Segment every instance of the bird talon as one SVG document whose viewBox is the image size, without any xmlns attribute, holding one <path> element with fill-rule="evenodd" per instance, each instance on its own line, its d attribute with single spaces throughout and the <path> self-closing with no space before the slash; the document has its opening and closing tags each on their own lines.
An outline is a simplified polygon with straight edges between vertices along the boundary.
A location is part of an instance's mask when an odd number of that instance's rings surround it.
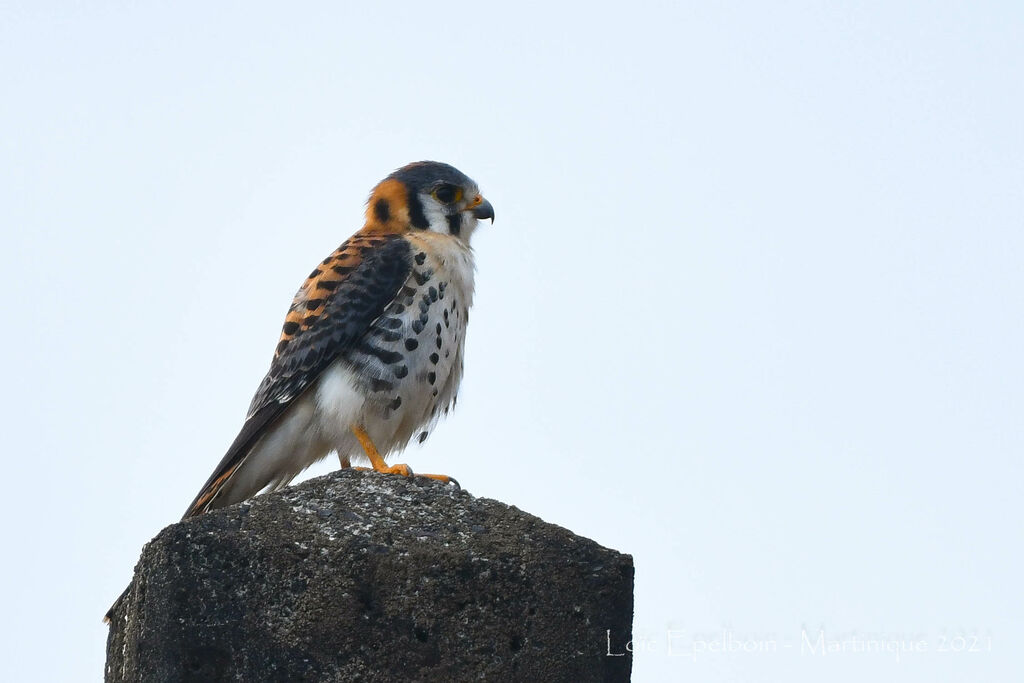
<svg viewBox="0 0 1024 683">
<path fill-rule="evenodd" d="M 379 471 L 389 474 L 396 474 L 407 477 L 415 476 L 411 468 L 406 464 L 396 464 Z"/>
<path fill-rule="evenodd" d="M 454 484 L 457 490 L 461 490 L 461 486 L 458 481 L 448 475 L 434 474 L 424 474 L 416 475 L 408 465 L 403 463 L 387 466 L 366 431 L 361 426 L 353 426 L 352 430 L 362 446 L 367 457 L 371 462 L 374 471 L 386 474 L 397 474 L 402 476 L 427 478 L 439 481 L 445 484 Z M 355 469 L 371 469 L 369 468 L 351 468 Z"/>
<path fill-rule="evenodd" d="M 419 474 L 418 477 L 431 479 L 442 483 L 446 485 L 450 484 L 454 484 L 456 490 L 461 490 L 461 486 L 457 480 L 447 475 L 439 474 Z"/>
</svg>

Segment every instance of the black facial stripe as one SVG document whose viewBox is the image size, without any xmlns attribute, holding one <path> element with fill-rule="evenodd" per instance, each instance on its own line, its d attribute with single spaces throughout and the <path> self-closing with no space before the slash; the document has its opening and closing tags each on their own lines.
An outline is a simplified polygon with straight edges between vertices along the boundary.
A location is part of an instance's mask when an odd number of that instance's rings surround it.
<svg viewBox="0 0 1024 683">
<path fill-rule="evenodd" d="M 461 229 L 461 214 L 455 212 L 455 214 L 448 216 L 447 219 L 450 234 L 454 236 L 459 236 Z"/>
<path fill-rule="evenodd" d="M 376 201 L 374 205 L 374 213 L 380 222 L 385 223 L 389 220 L 390 214 L 390 207 L 389 202 L 385 199 L 381 198 Z"/>
<path fill-rule="evenodd" d="M 418 195 L 413 188 L 407 186 L 408 202 L 411 224 L 416 228 L 426 230 L 429 226 L 429 224 L 423 210 L 421 202 Z"/>
</svg>

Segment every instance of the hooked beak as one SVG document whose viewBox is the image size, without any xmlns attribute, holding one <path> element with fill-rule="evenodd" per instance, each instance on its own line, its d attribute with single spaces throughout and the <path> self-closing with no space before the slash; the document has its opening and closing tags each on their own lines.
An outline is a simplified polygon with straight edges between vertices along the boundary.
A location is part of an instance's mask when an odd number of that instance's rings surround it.
<svg viewBox="0 0 1024 683">
<path fill-rule="evenodd" d="M 494 210 L 490 202 L 485 199 L 480 195 L 477 195 L 468 208 L 477 219 L 490 219 L 493 225 L 494 219 Z"/>
</svg>

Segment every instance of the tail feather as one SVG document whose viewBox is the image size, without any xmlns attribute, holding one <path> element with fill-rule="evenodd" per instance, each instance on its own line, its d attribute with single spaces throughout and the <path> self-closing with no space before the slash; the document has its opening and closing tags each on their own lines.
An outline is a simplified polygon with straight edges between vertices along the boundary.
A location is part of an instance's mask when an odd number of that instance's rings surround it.
<svg viewBox="0 0 1024 683">
<path fill-rule="evenodd" d="M 184 515 L 183 519 L 199 515 L 212 509 L 214 502 L 232 476 L 244 462 L 244 457 L 236 463 L 222 472 L 218 469 L 196 497 Z"/>
<path fill-rule="evenodd" d="M 284 413 L 290 403 L 279 403 L 275 401 L 262 408 L 248 418 L 234 441 L 220 462 L 201 489 L 184 514 L 183 519 L 195 516 L 230 503 L 217 500 L 234 475 L 239 472 L 251 452 L 259 441 Z"/>
<path fill-rule="evenodd" d="M 128 596 L 130 589 L 129 585 L 115 601 L 106 613 L 103 619 L 103 623 L 110 625 L 114 616 L 115 611 L 116 611 Z"/>
</svg>

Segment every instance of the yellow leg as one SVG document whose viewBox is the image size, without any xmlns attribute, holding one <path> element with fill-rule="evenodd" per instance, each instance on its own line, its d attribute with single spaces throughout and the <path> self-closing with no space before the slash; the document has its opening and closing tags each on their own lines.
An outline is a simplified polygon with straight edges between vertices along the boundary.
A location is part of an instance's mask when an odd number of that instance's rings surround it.
<svg viewBox="0 0 1024 683">
<path fill-rule="evenodd" d="M 458 487 L 458 481 L 446 475 L 436 474 L 414 474 L 407 464 L 387 465 L 370 438 L 367 432 L 361 427 L 357 425 L 352 427 L 352 431 L 360 443 L 371 464 L 374 471 L 387 474 L 398 474 L 404 476 L 418 476 L 432 479 L 447 483 L 453 483 Z M 368 469 L 366 468 L 351 468 L 355 469 Z M 346 462 L 343 461 L 343 468 Z"/>
<path fill-rule="evenodd" d="M 412 476 L 412 471 L 406 464 L 399 464 L 391 466 L 386 465 L 385 461 L 376 448 L 366 431 L 361 426 L 353 426 L 352 430 L 359 441 L 374 470 L 378 472 L 390 474 L 399 474 L 403 476 Z"/>
</svg>

